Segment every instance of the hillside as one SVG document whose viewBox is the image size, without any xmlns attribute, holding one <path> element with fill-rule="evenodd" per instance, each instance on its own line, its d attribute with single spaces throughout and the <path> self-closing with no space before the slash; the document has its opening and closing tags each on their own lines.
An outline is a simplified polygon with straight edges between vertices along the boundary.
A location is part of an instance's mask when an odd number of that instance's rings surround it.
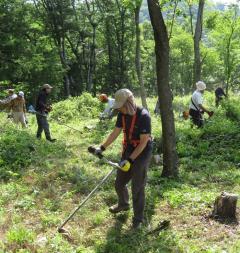
<svg viewBox="0 0 240 253">
<path fill-rule="evenodd" d="M 25 130 L 17 129 L 6 118 L 6 114 L 0 113 L 0 175 L 1 179 L 0 190 L 0 252 L 43 253 L 71 253 L 76 252 L 91 253 L 95 252 L 99 253 L 190 252 L 240 252 L 240 246 L 239 224 L 234 223 L 221 223 L 208 218 L 213 206 L 215 198 L 223 191 L 240 194 L 240 152 L 239 148 L 240 138 L 239 126 L 240 118 L 239 96 L 233 97 L 216 111 L 214 107 L 214 99 L 211 93 L 206 93 L 206 100 L 209 107 L 215 110 L 215 115 L 207 121 L 204 129 L 191 128 L 190 122 L 182 119 L 179 114 L 188 107 L 189 97 L 176 97 L 174 101 L 180 172 L 179 179 L 167 179 L 161 178 L 161 166 L 152 163 L 149 173 L 147 189 L 147 196 L 146 219 L 148 225 L 142 230 L 135 233 L 129 230 L 132 211 L 124 215 L 111 216 L 107 207 L 115 203 L 116 199 L 114 188 L 114 175 L 75 216 L 75 218 L 65 226 L 72 233 L 72 240 L 68 240 L 62 235 L 57 233 L 57 227 L 62 221 L 94 187 L 101 178 L 112 169 L 87 152 L 88 145 L 98 145 L 114 126 L 114 120 L 106 122 L 99 122 L 98 117 L 101 107 L 96 99 L 87 94 L 55 104 L 50 117 L 50 122 L 53 135 L 59 140 L 54 144 L 35 139 L 36 124 L 34 115 L 29 115 L 29 129 Z M 151 97 L 148 101 L 153 121 L 153 136 L 158 139 L 161 133 L 160 118 L 153 114 L 153 110 L 156 99 Z M 110 160 L 118 161 L 121 143 L 120 138 L 111 150 L 106 151 L 106 155 Z M 154 229 L 161 220 L 170 220 L 170 228 L 153 234 L 146 234 L 150 229 Z M 78 131 L 68 128 L 64 125 L 80 130 Z"/>
</svg>

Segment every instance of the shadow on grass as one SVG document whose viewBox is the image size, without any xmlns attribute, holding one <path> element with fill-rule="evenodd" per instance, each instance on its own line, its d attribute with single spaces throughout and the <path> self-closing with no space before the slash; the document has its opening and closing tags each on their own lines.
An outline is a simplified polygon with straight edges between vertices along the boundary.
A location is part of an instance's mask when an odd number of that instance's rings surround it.
<svg viewBox="0 0 240 253">
<path fill-rule="evenodd" d="M 179 183 L 175 180 L 168 180 L 168 186 L 165 181 L 164 187 L 160 189 L 160 193 L 153 185 L 146 187 L 146 199 L 145 214 L 146 224 L 140 230 L 134 231 L 127 227 L 126 222 L 128 218 L 128 212 L 123 215 L 116 215 L 116 219 L 114 225 L 107 231 L 106 242 L 96 247 L 95 252 L 100 253 L 117 253 L 121 252 L 128 253 L 137 252 L 141 253 L 150 252 L 176 252 L 176 248 L 180 253 L 177 240 L 174 235 L 171 229 L 165 230 L 152 234 L 148 234 L 150 228 L 151 230 L 155 229 L 151 225 L 157 203 L 159 203 L 159 199 L 162 198 L 163 191 L 172 187 L 180 187 L 181 183 L 180 181 Z M 150 178 L 150 182 L 154 184 L 158 183 L 161 179 L 157 179 L 157 176 L 155 174 L 155 181 Z M 106 202 L 108 204 L 114 200 L 110 195 Z M 164 214 L 159 221 L 164 219 Z"/>
<path fill-rule="evenodd" d="M 131 252 L 137 253 L 158 252 L 165 253 L 176 252 L 177 245 L 174 236 L 171 231 L 163 231 L 159 234 L 153 235 L 148 235 L 146 230 L 144 229 L 139 230 L 135 231 L 130 229 L 126 229 L 123 225 L 126 220 L 127 216 L 116 219 L 115 223 L 108 231 L 106 239 L 106 243 L 98 246 L 95 250 L 96 253 L 118 253 L 122 252 L 127 253 L 133 253 Z M 177 251 L 178 252 L 182 251 Z"/>
</svg>

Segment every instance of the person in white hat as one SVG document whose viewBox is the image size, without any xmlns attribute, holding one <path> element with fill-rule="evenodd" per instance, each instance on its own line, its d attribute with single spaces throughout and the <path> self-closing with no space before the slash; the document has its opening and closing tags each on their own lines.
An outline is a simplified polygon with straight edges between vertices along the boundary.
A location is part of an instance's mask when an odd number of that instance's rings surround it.
<svg viewBox="0 0 240 253">
<path fill-rule="evenodd" d="M 196 84 L 196 88 L 197 88 L 192 95 L 189 110 L 189 114 L 194 125 L 195 125 L 199 128 L 203 126 L 203 119 L 202 114 L 205 112 L 211 117 L 213 114 L 214 113 L 206 109 L 203 105 L 204 100 L 203 97 L 204 92 L 206 88 L 206 84 L 202 81 L 198 81 Z"/>
<path fill-rule="evenodd" d="M 12 100 L 10 104 L 10 108 L 12 112 L 13 120 L 13 122 L 17 124 L 21 123 L 22 127 L 25 128 L 27 127 L 26 118 L 26 104 L 24 96 L 24 92 L 20 91 L 15 99 Z"/>
<path fill-rule="evenodd" d="M 51 106 L 48 105 L 48 97 L 51 92 L 53 87 L 48 84 L 44 84 L 42 87 L 42 89 L 39 94 L 37 98 L 36 105 L 36 115 L 38 127 L 37 132 L 37 138 L 40 139 L 41 139 L 42 132 L 44 131 L 46 139 L 51 142 L 55 142 L 56 140 L 57 139 L 52 139 L 51 136 L 50 132 L 49 125 L 47 118 L 48 113 L 51 111 Z"/>
<path fill-rule="evenodd" d="M 137 106 L 133 95 L 131 91 L 127 89 L 121 89 L 116 92 L 113 108 L 118 110 L 117 122 L 113 131 L 103 143 L 100 147 L 96 149 L 96 154 L 102 153 L 104 151 L 115 141 L 122 131 L 124 132 L 122 157 L 120 163 L 121 170 L 117 170 L 117 175 L 115 183 L 115 187 L 118 197 L 118 203 L 108 209 L 112 213 L 116 213 L 129 210 L 129 197 L 127 187 L 128 182 L 132 181 L 132 192 L 133 208 L 134 214 L 133 219 L 132 228 L 136 229 L 140 227 L 144 218 L 145 194 L 145 188 L 147 171 L 150 161 L 152 153 L 151 124 L 151 119 L 149 113 L 146 109 Z"/>
</svg>

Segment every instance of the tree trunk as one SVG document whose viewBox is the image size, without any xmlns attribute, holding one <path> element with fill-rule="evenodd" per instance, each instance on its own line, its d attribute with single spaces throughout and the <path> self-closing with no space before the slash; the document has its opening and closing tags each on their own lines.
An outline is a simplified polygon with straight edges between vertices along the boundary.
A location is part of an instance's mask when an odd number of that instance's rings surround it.
<svg viewBox="0 0 240 253">
<path fill-rule="evenodd" d="M 70 79 L 67 73 L 64 75 L 64 87 L 66 96 L 69 97 L 70 95 Z"/>
<path fill-rule="evenodd" d="M 231 32 L 228 39 L 226 49 L 226 59 L 225 68 L 226 84 L 226 94 L 228 97 L 229 90 L 229 86 L 231 74 L 232 70 L 231 72 L 231 65 L 230 60 L 231 52 L 230 54 L 231 48 L 231 44 L 234 31 L 234 27 L 232 25 L 231 30 Z"/>
<path fill-rule="evenodd" d="M 93 88 L 93 78 L 95 70 L 95 66 L 96 62 L 95 63 L 96 57 L 96 28 L 95 24 L 92 24 L 93 29 L 93 33 L 92 44 L 90 44 L 89 48 L 90 52 L 89 63 L 88 69 L 87 84 L 87 88 L 88 92 L 92 92 Z"/>
<path fill-rule="evenodd" d="M 126 69 L 125 58 L 125 28 L 126 30 L 125 21 L 126 17 L 125 16 L 125 10 L 119 10 L 120 18 L 120 32 L 119 41 L 120 65 L 120 71 L 119 82 L 120 86 L 127 83 Z"/>
<path fill-rule="evenodd" d="M 135 62 L 137 75 L 140 86 L 140 91 L 142 103 L 142 106 L 147 109 L 146 91 L 145 90 L 143 78 L 142 72 L 141 59 L 141 33 L 139 23 L 139 16 L 141 5 L 140 5 L 135 8 L 135 18 L 136 36 L 136 49 Z"/>
<path fill-rule="evenodd" d="M 194 81 L 194 85 L 197 81 L 201 80 L 201 65 L 200 48 L 200 44 L 202 33 L 203 14 L 204 4 L 205 4 L 205 0 L 199 0 L 199 5 L 198 9 L 197 20 L 195 29 L 194 40 Z"/>
<path fill-rule="evenodd" d="M 236 219 L 236 213 L 237 199 L 238 199 L 237 195 L 231 194 L 224 192 L 221 195 L 216 198 L 214 205 L 214 209 L 211 215 L 211 217 L 219 219 Z"/>
<path fill-rule="evenodd" d="M 97 25 L 93 18 L 93 17 L 95 14 L 95 5 L 94 1 L 88 2 L 88 0 L 85 0 L 88 12 L 89 12 L 88 19 L 92 27 L 93 33 L 92 38 L 92 42 L 89 42 L 89 54 L 90 52 L 88 69 L 87 80 L 87 90 L 88 92 L 92 92 L 94 87 L 94 80 L 93 82 L 95 72 L 96 64 L 96 31 Z M 92 9 L 91 7 L 92 5 Z"/>
<path fill-rule="evenodd" d="M 169 43 L 167 30 L 158 0 L 148 0 L 148 5 L 152 26 L 153 26 L 155 42 L 156 63 L 157 71 L 157 77 L 158 93 L 160 105 L 160 109 L 162 124 L 163 151 L 163 168 L 162 177 L 168 177 L 175 176 L 178 174 L 178 170 L 177 166 L 178 160 L 176 149 L 175 126 L 174 121 L 174 117 L 172 103 L 172 95 L 169 84 Z"/>
<path fill-rule="evenodd" d="M 116 73 L 115 73 L 113 68 L 114 64 L 114 55 L 113 44 L 113 40 L 111 36 L 112 32 L 111 21 L 109 17 L 106 17 L 105 25 L 106 29 L 105 32 L 107 48 L 108 56 L 108 70 L 107 77 L 108 87 L 112 87 L 115 88 L 116 82 Z"/>
<path fill-rule="evenodd" d="M 60 40 L 60 57 L 62 65 L 63 68 L 65 72 L 64 79 L 64 85 L 65 93 L 66 97 L 69 97 L 70 95 L 70 80 L 68 74 L 68 66 L 66 57 L 65 48 L 65 39 L 63 36 Z"/>
</svg>

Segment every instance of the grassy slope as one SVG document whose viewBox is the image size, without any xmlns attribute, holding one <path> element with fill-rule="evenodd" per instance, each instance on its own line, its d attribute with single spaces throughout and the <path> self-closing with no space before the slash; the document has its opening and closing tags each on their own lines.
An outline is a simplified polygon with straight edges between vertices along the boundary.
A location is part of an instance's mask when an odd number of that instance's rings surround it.
<svg viewBox="0 0 240 253">
<path fill-rule="evenodd" d="M 182 121 L 179 117 L 179 112 L 186 108 L 188 98 L 175 98 L 174 108 L 176 112 L 178 148 L 180 159 L 180 177 L 174 180 L 160 178 L 160 166 L 152 165 L 150 170 L 147 191 L 147 198 L 146 217 L 149 224 L 153 229 L 162 219 L 171 219 L 171 228 L 158 234 L 146 236 L 145 231 L 134 234 L 129 229 L 131 222 L 132 211 L 124 215 L 113 216 L 108 214 L 108 206 L 116 202 L 116 195 L 113 188 L 114 176 L 109 180 L 95 196 L 76 216 L 66 227 L 71 231 L 74 241 L 68 241 L 56 232 L 57 225 L 61 222 L 107 172 L 110 168 L 87 153 L 87 146 L 101 142 L 114 125 L 114 120 L 108 124 L 99 122 L 96 117 L 99 108 L 93 111 L 89 109 L 90 104 L 97 104 L 96 100 L 92 100 L 88 97 L 86 101 L 82 98 L 56 104 L 52 117 L 57 118 L 61 115 L 63 122 L 84 132 L 77 132 L 57 124 L 55 120 L 51 120 L 51 129 L 58 142 L 53 144 L 35 140 L 35 134 L 36 126 L 34 117 L 30 117 L 30 127 L 29 131 L 16 130 L 13 126 L 6 125 L 5 115 L 0 114 L 0 176 L 5 179 L 0 185 L 0 252 L 102 252 L 116 253 L 145 252 L 224 252 L 240 252 L 239 226 L 235 224 L 222 224 L 208 219 L 215 197 L 224 190 L 236 193 L 240 192 L 240 176 L 239 165 L 240 161 L 239 144 L 240 140 L 239 125 L 239 119 L 231 120 L 227 118 L 225 110 L 219 109 L 203 130 L 191 129 L 188 121 Z M 119 159 L 120 140 L 105 155 L 116 161 Z M 160 136 L 160 119 L 153 116 L 153 131 L 155 136 Z M 228 113 L 228 117 L 234 118 L 240 110 L 237 106 L 233 115 Z M 206 101 L 212 107 L 213 99 L 209 94 Z M 148 101 L 153 112 L 155 98 Z M 235 106 L 239 98 L 235 98 Z"/>
</svg>

